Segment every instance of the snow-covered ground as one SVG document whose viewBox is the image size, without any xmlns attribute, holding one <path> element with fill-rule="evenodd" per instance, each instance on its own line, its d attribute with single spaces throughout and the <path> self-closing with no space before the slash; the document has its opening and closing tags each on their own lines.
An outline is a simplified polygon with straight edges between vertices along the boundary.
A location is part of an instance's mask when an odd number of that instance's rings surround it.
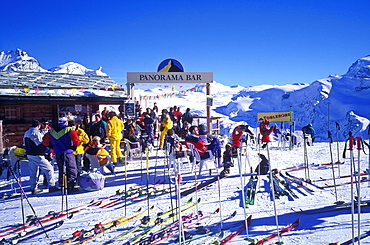
<svg viewBox="0 0 370 245">
<path fill-rule="evenodd" d="M 247 232 L 249 237 L 260 239 L 276 231 L 276 220 L 269 182 L 267 176 L 260 176 L 258 187 L 258 191 L 255 204 L 247 207 L 244 214 L 241 193 L 241 185 L 245 185 L 249 178 L 250 168 L 255 169 L 260 160 L 258 156 L 258 152 L 270 157 L 271 166 L 285 173 L 287 168 L 301 165 L 304 161 L 304 150 L 302 146 L 291 150 L 282 150 L 277 147 L 277 141 L 269 144 L 269 155 L 265 149 L 260 150 L 254 145 L 247 146 L 248 152 L 242 159 L 242 168 L 243 176 L 241 180 L 237 161 L 228 176 L 220 181 L 220 196 L 217 182 L 207 189 L 200 190 L 197 194 L 202 200 L 197 209 L 202 210 L 204 214 L 210 214 L 221 205 L 221 218 L 225 218 L 233 212 L 237 211 L 236 217 L 224 223 L 224 228 L 244 220 L 245 215 L 252 215 L 252 222 Z M 280 228 L 288 225 L 300 217 L 300 224 L 298 228 L 282 236 L 283 244 L 328 244 L 332 242 L 343 242 L 351 238 L 352 230 L 352 222 L 351 209 L 313 214 L 307 214 L 297 213 L 292 210 L 310 210 L 334 204 L 337 200 L 349 202 L 351 198 L 351 185 L 337 186 L 337 199 L 334 188 L 320 189 L 307 184 L 314 192 L 309 192 L 293 184 L 293 191 L 299 196 L 298 200 L 285 195 L 276 200 L 276 210 L 278 218 L 278 224 Z M 153 151 L 150 155 L 149 160 L 134 158 L 127 166 L 127 180 L 125 176 L 125 167 L 116 167 L 116 175 L 107 175 L 104 190 L 92 192 L 82 191 L 68 195 L 68 207 L 74 207 L 87 204 L 93 199 L 98 200 L 113 195 L 117 189 L 123 189 L 133 186 L 146 186 L 148 173 L 148 183 L 153 183 L 159 179 L 166 180 L 165 186 L 169 189 L 169 181 L 167 173 L 164 168 L 166 159 L 161 151 Z M 150 212 L 151 218 L 155 218 L 158 212 L 169 210 L 176 202 L 174 198 L 172 205 L 170 195 L 166 194 L 152 199 L 148 202 L 144 201 L 125 207 L 124 202 L 108 208 L 90 207 L 69 219 L 60 227 L 48 232 L 49 238 L 42 234 L 30 240 L 24 241 L 23 244 L 54 244 L 70 238 L 72 233 L 77 230 L 93 228 L 98 222 L 103 224 L 119 217 L 132 213 L 140 207 L 146 208 L 150 205 L 155 205 L 154 210 Z M 33 196 L 27 191 L 29 201 L 39 217 L 44 216 L 50 210 L 61 211 L 62 199 L 59 193 L 43 193 Z M 2 222 L 0 226 L 0 231 L 8 227 L 22 222 L 22 213 L 20 197 L 0 202 Z M 316 143 L 308 148 L 308 162 L 318 164 L 331 162 L 329 143 Z M 320 178 L 331 178 L 333 173 L 331 166 L 309 168 L 309 175 L 313 182 L 318 185 L 333 184 L 332 180 L 320 181 Z M 112 243 L 111 239 L 128 229 L 139 225 L 139 221 L 135 220 L 119 227 L 89 243 L 103 244 Z M 346 159 L 341 158 L 345 143 L 341 142 L 339 148 L 340 155 L 339 159 L 345 163 L 334 167 L 334 176 L 350 174 L 350 151 L 346 152 Z M 193 185 L 195 180 L 189 164 L 185 162 L 182 171 L 182 184 L 185 183 L 184 188 Z M 362 233 L 370 229 L 370 222 L 369 207 L 362 209 L 360 224 Z M 22 186 L 29 191 L 27 172 L 27 161 L 22 161 Z M 361 200 L 369 200 L 369 182 L 360 184 Z M 361 172 L 369 167 L 369 156 L 360 151 L 360 162 Z M 232 240 L 231 244 L 250 244 L 243 239 L 247 237 L 246 231 Z M 219 221 L 220 215 L 216 215 L 212 218 L 199 224 L 206 226 Z M 198 182 L 211 178 L 205 168 L 202 175 L 197 178 Z M 297 177 L 305 177 L 305 169 L 289 172 Z M 332 146 L 334 162 L 338 160 L 336 142 Z M 31 215 L 32 211 L 28 203 L 24 202 L 25 215 Z M 353 154 L 357 171 L 358 157 L 358 151 L 354 149 Z M 186 202 L 190 197 L 196 198 L 196 193 L 181 198 L 182 203 Z M 0 189 L 1 193 L 8 193 L 13 190 L 9 186 Z M 354 216 L 355 232 L 357 236 L 358 215 Z M 209 238 L 195 241 L 190 244 L 204 244 Z M 337 183 L 348 182 L 350 177 L 336 180 Z M 241 225 L 225 231 L 225 235 L 236 230 Z M 174 237 L 162 244 L 175 244 Z M 370 244 L 370 239 L 364 239 L 361 244 Z M 114 244 L 123 244 L 126 240 L 124 239 Z M 273 244 L 279 240 L 275 239 L 267 244 Z M 174 196 L 174 184 L 171 188 Z M 213 176 L 217 171 L 213 170 Z M 146 168 L 148 162 L 148 172 Z"/>
</svg>

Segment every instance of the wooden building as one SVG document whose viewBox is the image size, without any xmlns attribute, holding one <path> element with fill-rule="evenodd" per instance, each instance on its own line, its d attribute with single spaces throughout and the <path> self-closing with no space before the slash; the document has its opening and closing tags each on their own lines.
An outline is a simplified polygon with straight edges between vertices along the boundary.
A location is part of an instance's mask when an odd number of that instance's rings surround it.
<svg viewBox="0 0 370 245">
<path fill-rule="evenodd" d="M 9 146 L 16 145 L 21 143 L 25 131 L 29 129 L 31 121 L 34 119 L 40 120 L 44 118 L 53 122 L 57 122 L 59 118 L 69 114 L 80 120 L 87 116 L 92 116 L 92 114 L 99 110 L 99 106 L 104 105 L 122 105 L 124 101 L 127 97 L 124 89 L 110 78 L 105 76 L 50 73 L 28 72 L 20 72 L 0 71 L 0 119 L 2 122 L 2 135 L 6 135 L 7 143 Z"/>
</svg>

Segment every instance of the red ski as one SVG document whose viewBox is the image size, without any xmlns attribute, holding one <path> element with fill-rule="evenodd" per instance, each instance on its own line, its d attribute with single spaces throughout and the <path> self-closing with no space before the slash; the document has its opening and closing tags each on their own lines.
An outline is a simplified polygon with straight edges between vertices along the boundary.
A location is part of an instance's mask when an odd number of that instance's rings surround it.
<svg viewBox="0 0 370 245">
<path fill-rule="evenodd" d="M 256 243 L 251 243 L 253 244 L 260 245 L 264 244 L 269 241 L 288 232 L 298 227 L 300 223 L 300 219 L 298 219 L 295 221 L 290 225 L 280 230 L 278 231 L 280 232 L 275 232 L 272 234 L 260 240 Z"/>
<path fill-rule="evenodd" d="M 228 235 L 228 236 L 221 240 L 219 244 L 222 245 L 226 244 L 232 240 L 234 238 L 244 231 L 246 228 L 245 223 L 243 223 L 243 225 L 236 231 Z M 247 223 L 248 227 L 250 226 L 251 222 L 251 220 L 252 216 L 250 215 L 247 219 Z"/>
</svg>

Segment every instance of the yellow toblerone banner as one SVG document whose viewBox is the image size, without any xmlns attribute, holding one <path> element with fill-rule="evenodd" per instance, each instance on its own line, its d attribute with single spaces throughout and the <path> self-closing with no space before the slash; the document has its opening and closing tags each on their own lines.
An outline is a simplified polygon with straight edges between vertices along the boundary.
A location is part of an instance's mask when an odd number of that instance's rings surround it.
<svg viewBox="0 0 370 245">
<path fill-rule="evenodd" d="M 269 121 L 290 121 L 291 119 L 291 112 L 267 112 L 265 113 L 258 113 L 257 115 L 258 121 L 262 121 L 265 119 L 267 119 Z"/>
</svg>

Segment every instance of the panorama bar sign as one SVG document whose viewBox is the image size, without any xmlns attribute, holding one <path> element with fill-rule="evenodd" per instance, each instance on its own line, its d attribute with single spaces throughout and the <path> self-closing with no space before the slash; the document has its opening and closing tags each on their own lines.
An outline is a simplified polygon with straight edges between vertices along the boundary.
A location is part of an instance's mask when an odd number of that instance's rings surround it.
<svg viewBox="0 0 370 245">
<path fill-rule="evenodd" d="M 213 72 L 127 72 L 127 83 L 211 83 L 213 80 Z"/>
</svg>

